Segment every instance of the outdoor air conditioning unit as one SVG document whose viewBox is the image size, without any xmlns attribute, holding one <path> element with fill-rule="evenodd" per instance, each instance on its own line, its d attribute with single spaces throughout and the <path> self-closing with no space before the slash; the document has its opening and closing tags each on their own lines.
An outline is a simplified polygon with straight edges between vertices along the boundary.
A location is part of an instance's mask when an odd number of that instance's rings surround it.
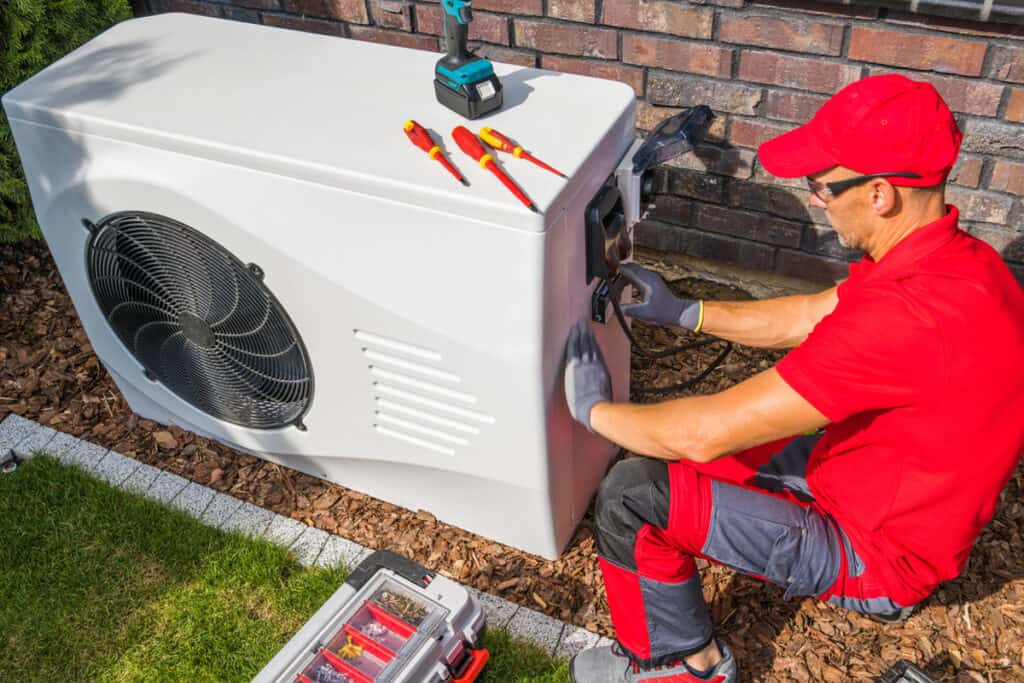
<svg viewBox="0 0 1024 683">
<path fill-rule="evenodd" d="M 626 154 L 636 149 L 634 92 L 621 83 L 496 63 L 505 88 L 505 106 L 484 123 L 515 137 L 570 176 L 566 180 L 508 155 L 499 159 L 540 208 L 534 214 L 452 143 L 449 131 L 466 121 L 437 103 L 433 90 L 434 53 L 187 15 L 165 14 L 121 23 L 6 94 L 2 100 L 25 168 L 38 220 L 93 347 L 134 411 L 157 422 L 176 425 L 233 447 L 437 518 L 551 559 L 567 544 L 617 448 L 576 424 L 568 413 L 562 390 L 563 343 L 573 322 L 596 311 L 594 290 L 629 248 L 629 231 L 638 217 L 640 178 Z M 619 401 L 629 396 L 629 343 L 615 323 L 595 325 Z M 432 130 L 472 185 L 463 187 L 404 136 L 403 123 L 413 117 Z"/>
</svg>

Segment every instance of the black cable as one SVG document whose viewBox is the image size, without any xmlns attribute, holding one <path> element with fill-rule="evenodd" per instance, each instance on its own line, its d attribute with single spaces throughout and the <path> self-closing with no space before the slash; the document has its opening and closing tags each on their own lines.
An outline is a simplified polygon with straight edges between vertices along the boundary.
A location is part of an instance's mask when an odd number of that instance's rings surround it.
<svg viewBox="0 0 1024 683">
<path fill-rule="evenodd" d="M 641 346 L 633 336 L 621 309 L 620 300 L 626 281 L 621 275 L 617 275 L 610 285 L 610 297 L 617 320 L 636 351 L 641 355 L 654 360 L 670 357 L 686 351 L 717 343 L 724 342 L 725 346 L 719 354 L 704 370 L 694 377 L 679 383 L 663 387 L 631 387 L 631 393 L 644 394 L 664 394 L 671 393 L 692 387 L 703 380 L 720 365 L 732 350 L 733 344 L 727 340 L 708 338 L 658 351 L 649 351 Z"/>
</svg>

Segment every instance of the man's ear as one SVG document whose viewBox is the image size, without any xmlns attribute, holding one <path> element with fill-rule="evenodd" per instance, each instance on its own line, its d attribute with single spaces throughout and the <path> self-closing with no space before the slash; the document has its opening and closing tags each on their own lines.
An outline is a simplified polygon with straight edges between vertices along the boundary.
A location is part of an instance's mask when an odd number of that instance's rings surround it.
<svg viewBox="0 0 1024 683">
<path fill-rule="evenodd" d="M 882 178 L 872 180 L 868 188 L 869 194 L 868 199 L 871 206 L 877 215 L 886 217 L 890 215 L 899 208 L 899 197 L 893 185 L 887 180 Z"/>
</svg>

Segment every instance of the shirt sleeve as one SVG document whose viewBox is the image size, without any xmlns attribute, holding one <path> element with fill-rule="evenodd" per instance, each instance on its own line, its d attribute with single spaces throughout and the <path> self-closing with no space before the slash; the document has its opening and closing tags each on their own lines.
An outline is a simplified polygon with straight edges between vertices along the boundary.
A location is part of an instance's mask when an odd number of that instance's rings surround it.
<svg viewBox="0 0 1024 683">
<path fill-rule="evenodd" d="M 924 308 L 915 302 L 891 280 L 886 287 L 841 287 L 839 301 L 835 309 L 818 323 L 804 342 L 779 362 L 776 369 L 787 383 L 833 423 L 837 423 L 859 413 L 909 405 L 925 396 L 943 373 L 941 344 L 935 324 Z"/>
</svg>

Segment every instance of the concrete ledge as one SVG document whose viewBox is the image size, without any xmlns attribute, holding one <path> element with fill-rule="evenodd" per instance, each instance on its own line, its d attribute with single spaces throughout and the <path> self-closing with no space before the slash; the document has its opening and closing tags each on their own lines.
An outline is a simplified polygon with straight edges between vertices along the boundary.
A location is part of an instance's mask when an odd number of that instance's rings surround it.
<svg viewBox="0 0 1024 683">
<path fill-rule="evenodd" d="M 373 551 L 369 548 L 243 501 L 91 443 L 43 426 L 12 413 L 0 423 L 0 460 L 8 452 L 24 459 L 39 451 L 44 451 L 66 463 L 73 464 L 122 489 L 183 510 L 204 523 L 224 530 L 261 538 L 289 549 L 303 565 L 325 567 L 343 565 L 353 567 Z M 531 642 L 555 657 L 567 658 L 588 647 L 610 645 L 612 641 L 580 628 L 473 588 L 466 587 L 481 602 L 489 626 L 507 629 L 512 636 Z"/>
</svg>

